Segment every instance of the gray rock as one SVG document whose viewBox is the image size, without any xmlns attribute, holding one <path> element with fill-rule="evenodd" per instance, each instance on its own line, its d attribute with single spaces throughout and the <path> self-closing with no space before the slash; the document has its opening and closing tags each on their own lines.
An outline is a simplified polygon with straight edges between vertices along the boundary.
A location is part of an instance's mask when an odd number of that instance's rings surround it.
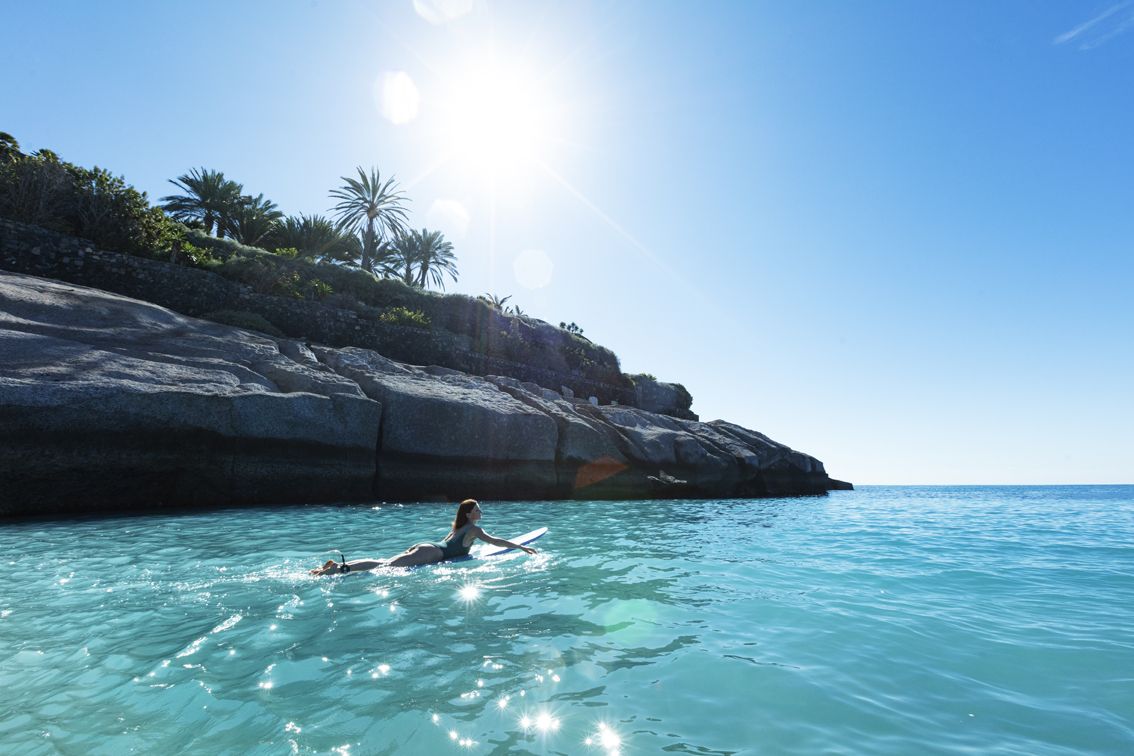
<svg viewBox="0 0 1134 756">
<path fill-rule="evenodd" d="M 553 418 L 519 401 L 486 378 L 449 371 L 437 373 L 395 363 L 371 351 L 357 348 L 334 349 L 316 348 L 316 354 L 326 364 L 357 383 L 368 396 L 383 404 L 383 414 L 380 438 L 380 485 L 385 498 L 460 498 L 475 491 L 479 497 L 510 498 L 526 495 L 548 497 L 557 494 L 556 460 L 557 428 Z"/>
<path fill-rule="evenodd" d="M 630 376 L 634 383 L 635 406 L 649 412 L 668 415 L 684 419 L 697 420 L 697 416 L 691 412 L 692 397 L 682 384 L 659 382 L 652 376 L 645 374 L 637 374 Z"/>
<path fill-rule="evenodd" d="M 344 501 L 370 496 L 376 464 L 376 429 L 381 408 L 351 383 L 322 367 L 296 363 L 281 353 L 275 341 L 248 332 L 187 318 L 155 306 L 99 291 L 5 272 L 0 281 L 0 514 L 190 505 L 320 500 L 335 490 Z"/>
<path fill-rule="evenodd" d="M 821 462 L 750 430 L 720 420 L 708 423 L 617 405 L 600 406 L 507 376 L 476 377 L 447 368 L 407 366 L 360 347 L 336 349 L 280 339 L 186 317 L 148 303 L 56 281 L 0 272 L 0 514 L 303 501 L 460 499 L 704 497 L 812 494 L 847 485 L 828 478 Z"/>
</svg>

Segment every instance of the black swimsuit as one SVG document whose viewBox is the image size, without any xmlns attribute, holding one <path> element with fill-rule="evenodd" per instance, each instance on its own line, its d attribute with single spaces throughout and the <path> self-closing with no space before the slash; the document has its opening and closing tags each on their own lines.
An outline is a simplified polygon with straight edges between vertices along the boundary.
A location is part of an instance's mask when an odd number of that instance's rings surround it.
<svg viewBox="0 0 1134 756">
<path fill-rule="evenodd" d="M 466 524 L 459 529 L 451 533 L 442 543 L 431 544 L 442 550 L 444 560 L 447 560 L 468 555 L 471 547 L 464 545 L 464 540 L 471 525 Z"/>
</svg>

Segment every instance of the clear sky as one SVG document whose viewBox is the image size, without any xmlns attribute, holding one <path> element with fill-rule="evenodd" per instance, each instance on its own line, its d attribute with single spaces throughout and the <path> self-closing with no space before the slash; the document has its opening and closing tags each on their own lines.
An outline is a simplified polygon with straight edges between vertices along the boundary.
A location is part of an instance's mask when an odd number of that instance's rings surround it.
<svg viewBox="0 0 1134 756">
<path fill-rule="evenodd" d="M 831 475 L 860 483 L 1134 483 L 1134 2 L 921 2 L 487 2 L 483 0 L 243 2 L 0 2 L 0 124 L 27 149 L 49 147 L 71 162 L 108 167 L 154 198 L 170 193 L 169 179 L 199 166 L 221 170 L 290 213 L 327 213 L 330 189 L 360 164 L 397 176 L 411 199 L 414 225 L 440 229 L 454 242 L 462 276 L 451 291 L 507 295 L 527 313 L 554 323 L 572 321 L 620 355 L 624 369 L 686 384 L 701 418 L 732 420 L 823 459 Z"/>
</svg>

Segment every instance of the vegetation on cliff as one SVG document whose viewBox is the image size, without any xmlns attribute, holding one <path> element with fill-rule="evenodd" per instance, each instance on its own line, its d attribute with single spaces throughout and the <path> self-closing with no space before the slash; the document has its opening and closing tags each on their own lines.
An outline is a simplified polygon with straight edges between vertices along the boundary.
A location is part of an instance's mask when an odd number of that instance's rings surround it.
<svg viewBox="0 0 1134 756">
<path fill-rule="evenodd" d="M 136 254 L 148 254 L 155 250 L 167 250 L 185 231 L 184 227 L 170 219 L 161 209 L 150 206 L 145 194 L 126 184 L 124 180 L 99 167 L 85 168 L 63 161 L 51 150 L 43 149 L 29 155 L 22 154 L 16 140 L 9 134 L 0 131 L 0 216 L 89 239 L 100 247 Z"/>
<path fill-rule="evenodd" d="M 64 162 L 48 149 L 25 155 L 12 136 L 0 133 L 0 216 L 90 240 L 98 247 L 199 268 L 243 284 L 264 295 L 314 301 L 353 311 L 375 327 L 406 328 L 443 337 L 437 343 L 451 343 L 485 356 L 533 366 L 566 376 L 573 374 L 625 391 L 630 387 L 613 352 L 590 342 L 574 324 L 558 328 L 503 305 L 509 297 L 444 295 L 425 290 L 458 276 L 454 246 L 437 231 L 410 229 L 403 196 L 392 178 L 382 179 L 377 171 L 360 171 L 332 193 L 334 219 L 315 214 L 286 217 L 263 194 L 253 195 L 218 171 L 197 168 L 171 182 L 181 193 L 163 197 L 163 208 L 150 206 L 147 196 L 101 168 L 87 169 Z M 244 318 L 242 324 L 263 330 L 280 324 Z"/>
</svg>

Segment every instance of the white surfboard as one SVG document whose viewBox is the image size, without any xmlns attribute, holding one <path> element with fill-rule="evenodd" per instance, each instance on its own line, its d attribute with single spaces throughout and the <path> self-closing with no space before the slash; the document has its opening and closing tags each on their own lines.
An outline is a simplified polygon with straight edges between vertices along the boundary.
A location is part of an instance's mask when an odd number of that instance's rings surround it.
<svg viewBox="0 0 1134 756">
<path fill-rule="evenodd" d="M 515 550 L 510 547 L 488 546 L 473 552 L 463 559 L 474 558 L 482 558 L 496 556 Z M 519 536 L 507 539 L 514 543 L 522 545 L 526 545 L 540 538 L 548 532 L 548 527 L 542 527 Z"/>
</svg>

